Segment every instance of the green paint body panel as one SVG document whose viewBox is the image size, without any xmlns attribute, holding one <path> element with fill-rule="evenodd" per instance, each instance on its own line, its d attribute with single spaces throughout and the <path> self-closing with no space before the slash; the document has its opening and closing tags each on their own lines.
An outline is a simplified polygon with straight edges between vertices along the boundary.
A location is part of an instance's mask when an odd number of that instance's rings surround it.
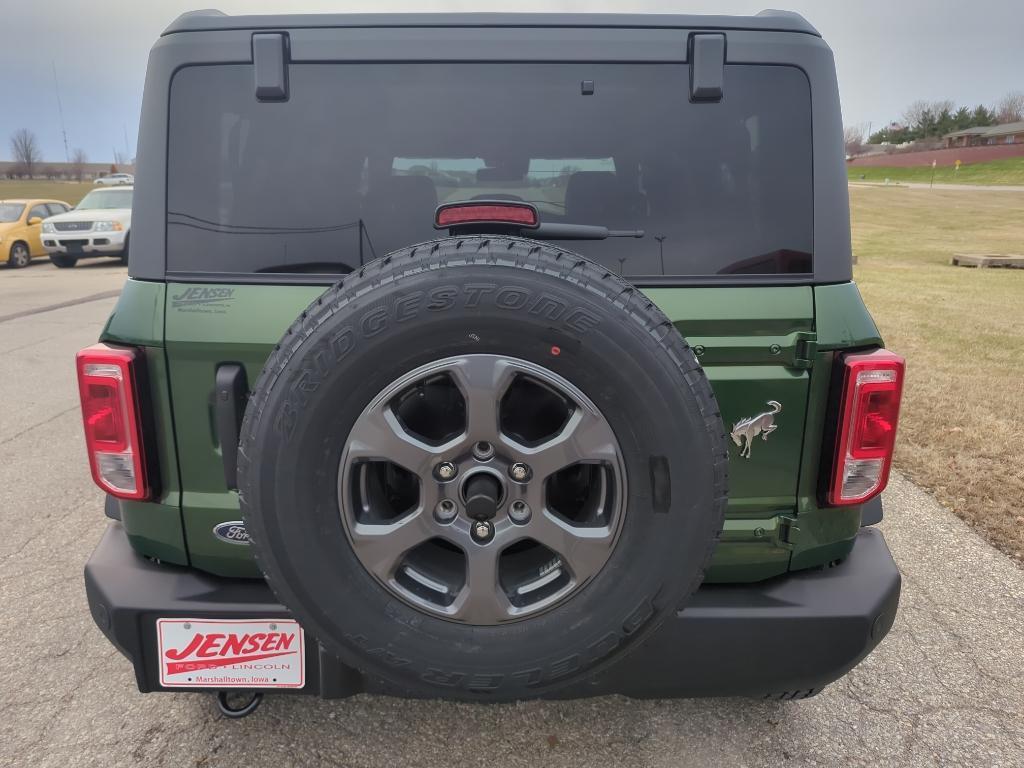
<svg viewBox="0 0 1024 768">
<path fill-rule="evenodd" d="M 775 422 L 778 428 L 767 440 L 755 439 L 749 459 L 739 457 L 740 448 L 730 441 L 730 498 L 725 527 L 706 579 L 711 582 L 751 582 L 797 569 L 822 566 L 847 555 L 860 523 L 860 508 L 820 509 L 818 499 L 821 456 L 831 450 L 822 444 L 835 349 L 879 346 L 880 337 L 853 283 L 826 286 L 657 288 L 645 291 L 695 348 L 716 393 L 727 430 L 738 420 L 768 411 L 770 399 L 783 404 Z M 146 347 L 152 402 L 156 408 L 162 491 L 158 502 L 120 505 L 133 545 L 142 553 L 226 576 L 259 577 L 249 549 L 219 540 L 211 532 L 216 524 L 239 517 L 238 495 L 225 487 L 220 448 L 214 426 L 212 394 L 215 368 L 226 361 L 243 364 L 251 387 L 271 350 L 301 311 L 325 290 L 321 286 L 160 284 L 129 281 L 104 334 L 104 340 Z"/>
<path fill-rule="evenodd" d="M 168 381 L 167 362 L 163 345 L 166 286 L 162 283 L 137 281 L 129 279 L 126 283 L 119 299 L 101 335 L 101 340 L 108 343 L 137 346 L 144 351 L 148 390 L 139 396 L 153 417 L 154 440 L 146 447 L 157 452 L 155 464 L 159 467 L 159 477 L 155 478 L 158 494 L 153 502 L 121 501 L 120 509 L 123 526 L 133 546 L 142 554 L 168 563 L 188 565 L 189 559 L 184 535 L 181 508 L 181 488 L 178 469 L 176 441 Z"/>
<path fill-rule="evenodd" d="M 323 287 L 291 286 L 195 286 L 169 283 L 166 316 L 166 351 L 171 364 L 169 378 L 180 445 L 179 466 L 183 480 L 182 511 L 187 542 L 193 566 L 221 575 L 255 577 L 261 575 L 247 547 L 222 541 L 213 535 L 213 528 L 221 522 L 240 519 L 237 494 L 225 487 L 220 447 L 216 433 L 212 397 L 216 366 L 230 361 L 244 366 L 250 387 L 254 385 L 270 352 L 302 310 L 323 292 Z M 191 290 L 230 291 L 221 301 L 202 302 Z"/>
<path fill-rule="evenodd" d="M 855 283 L 818 286 L 814 288 L 817 311 L 817 349 L 822 350 L 831 350 L 849 348 L 882 346 L 883 343 L 877 327 L 869 314 Z"/>
</svg>

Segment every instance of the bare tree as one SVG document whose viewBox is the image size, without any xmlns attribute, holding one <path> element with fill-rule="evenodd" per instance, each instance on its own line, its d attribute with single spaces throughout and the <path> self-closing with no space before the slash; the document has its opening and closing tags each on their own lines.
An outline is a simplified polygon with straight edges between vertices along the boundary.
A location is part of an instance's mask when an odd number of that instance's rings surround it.
<svg viewBox="0 0 1024 768">
<path fill-rule="evenodd" d="M 865 136 L 866 132 L 863 125 L 858 124 L 844 127 L 844 138 L 845 152 L 847 157 L 855 156 L 862 153 L 865 145 Z"/>
<path fill-rule="evenodd" d="M 902 116 L 903 123 L 908 127 L 913 128 L 917 128 L 928 122 L 935 113 L 935 109 L 933 103 L 927 100 L 923 100 L 919 99 L 912 102 L 905 110 Z"/>
<path fill-rule="evenodd" d="M 125 154 L 114 148 L 113 153 L 114 161 L 113 165 L 120 169 L 127 165 L 126 158 Z"/>
<path fill-rule="evenodd" d="M 85 166 L 87 162 L 87 156 L 84 150 L 80 148 L 76 148 L 73 152 L 71 158 L 71 168 L 72 174 L 76 181 L 82 182 L 85 172 Z"/>
<path fill-rule="evenodd" d="M 996 104 L 995 108 L 996 120 L 998 124 L 1003 124 L 1015 122 L 1024 121 L 1024 92 L 1018 91 L 1014 91 L 1007 94 Z"/>
<path fill-rule="evenodd" d="M 916 100 L 908 106 L 903 115 L 903 120 L 906 126 L 917 131 L 922 134 L 928 134 L 933 132 L 938 122 L 944 114 L 952 114 L 956 108 L 953 101 L 947 99 L 934 101 Z"/>
<path fill-rule="evenodd" d="M 22 128 L 16 131 L 11 138 L 11 147 L 15 162 L 19 164 L 28 176 L 32 177 L 36 163 L 41 160 L 41 155 L 35 135 L 30 130 Z"/>
</svg>

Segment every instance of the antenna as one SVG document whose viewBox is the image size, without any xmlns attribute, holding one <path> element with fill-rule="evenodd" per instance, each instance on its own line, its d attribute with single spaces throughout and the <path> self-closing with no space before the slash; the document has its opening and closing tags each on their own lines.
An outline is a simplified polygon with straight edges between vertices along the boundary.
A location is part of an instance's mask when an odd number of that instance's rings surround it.
<svg viewBox="0 0 1024 768">
<path fill-rule="evenodd" d="M 65 152 L 66 163 L 70 163 L 70 158 L 67 135 L 64 120 L 57 76 L 55 61 L 51 60 L 53 72 L 58 110 Z"/>
<path fill-rule="evenodd" d="M 132 157 L 132 153 L 129 142 L 126 124 L 123 123 L 123 131 L 126 154 L 124 159 L 126 164 L 131 164 Z"/>
</svg>

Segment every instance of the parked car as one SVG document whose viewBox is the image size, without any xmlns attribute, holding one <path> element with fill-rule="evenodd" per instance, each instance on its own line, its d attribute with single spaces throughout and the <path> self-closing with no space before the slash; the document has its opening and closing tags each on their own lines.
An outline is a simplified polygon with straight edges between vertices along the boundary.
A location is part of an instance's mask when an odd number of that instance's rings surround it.
<svg viewBox="0 0 1024 768">
<path fill-rule="evenodd" d="M 149 62 L 140 140 L 139 229 L 127 283 L 98 343 L 76 358 L 88 459 L 111 520 L 85 571 L 87 599 L 98 627 L 132 663 L 140 691 L 212 691 L 231 716 L 250 713 L 266 690 L 339 697 L 361 692 L 488 702 L 617 694 L 641 697 L 742 695 L 788 700 L 810 697 L 854 667 L 884 639 L 896 616 L 901 577 L 878 529 L 898 420 L 904 362 L 887 350 L 852 278 L 848 195 L 839 97 L 832 53 L 817 31 L 800 16 L 774 11 L 751 17 L 639 15 L 229 16 L 213 12 L 185 14 L 164 33 Z M 226 696 L 232 689 L 254 695 L 239 709 Z"/>
<path fill-rule="evenodd" d="M 45 221 L 42 227 L 42 243 L 53 264 L 60 268 L 74 267 L 80 257 L 109 256 L 119 257 L 124 264 L 128 264 L 130 243 L 133 188 L 119 187 L 115 189 L 93 189 L 72 210 Z"/>
<path fill-rule="evenodd" d="M 93 184 L 105 186 L 121 186 L 134 184 L 134 177 L 132 174 L 120 173 L 115 173 L 103 176 L 96 178 Z"/>
<path fill-rule="evenodd" d="M 64 213 L 70 209 L 70 204 L 61 201 L 36 199 L 0 200 L 0 256 L 10 267 L 18 268 L 27 266 L 33 258 L 45 256 L 46 252 L 40 239 L 42 223 L 49 217 Z"/>
</svg>

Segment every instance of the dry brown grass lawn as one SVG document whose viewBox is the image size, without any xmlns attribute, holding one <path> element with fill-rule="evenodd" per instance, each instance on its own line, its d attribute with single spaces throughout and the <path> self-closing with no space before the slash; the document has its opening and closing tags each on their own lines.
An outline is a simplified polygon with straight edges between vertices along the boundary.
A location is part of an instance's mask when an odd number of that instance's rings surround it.
<svg viewBox="0 0 1024 768">
<path fill-rule="evenodd" d="M 889 348 L 907 357 L 908 368 L 897 454 L 897 466 L 987 536 L 999 548 L 1024 563 L 1024 270 L 960 268 L 947 265 L 953 252 L 1024 253 L 1024 193 L 850 187 L 854 250 L 858 258 L 854 276 Z"/>
<path fill-rule="evenodd" d="M 78 182 L 31 180 L 14 180 L 0 179 L 0 200 L 7 199 L 30 198 L 53 199 L 63 201 L 73 205 L 77 204 L 94 186 L 91 182 Z"/>
</svg>

